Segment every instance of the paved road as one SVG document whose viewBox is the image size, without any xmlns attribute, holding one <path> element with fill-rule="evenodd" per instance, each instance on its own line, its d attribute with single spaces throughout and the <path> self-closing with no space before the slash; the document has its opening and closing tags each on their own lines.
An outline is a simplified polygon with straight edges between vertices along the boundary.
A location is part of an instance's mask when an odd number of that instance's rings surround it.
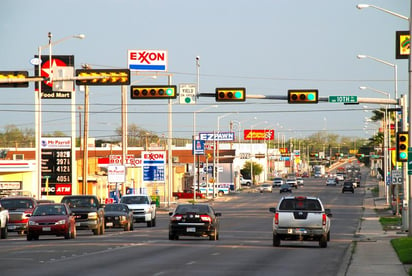
<svg viewBox="0 0 412 276">
<path fill-rule="evenodd" d="M 244 192 L 213 202 L 216 210 L 222 212 L 220 240 L 215 241 L 199 238 L 182 238 L 177 241 L 168 241 L 168 217 L 166 213 L 158 214 L 157 226 L 149 229 L 143 224 L 135 224 L 136 228 L 132 233 L 119 230 L 108 230 L 104 236 L 93 236 L 91 231 L 78 231 L 78 237 L 74 240 L 68 240 L 52 237 L 40 237 L 39 241 L 27 242 L 24 237 L 10 234 L 9 239 L 0 241 L 0 268 L 9 275 L 94 275 L 247 275 L 336 275 L 346 250 L 349 246 L 357 227 L 362 208 L 363 192 L 362 187 L 353 194 L 349 193 L 342 194 L 339 187 L 326 187 L 324 180 L 306 179 L 305 187 L 294 191 L 295 195 L 319 195 L 327 207 L 331 208 L 333 213 L 331 240 L 326 249 L 319 248 L 317 242 L 283 242 L 280 248 L 273 248 L 271 232 L 272 214 L 267 210 L 278 202 L 280 196 L 276 189 L 273 193 L 262 194 L 253 192 Z"/>
</svg>

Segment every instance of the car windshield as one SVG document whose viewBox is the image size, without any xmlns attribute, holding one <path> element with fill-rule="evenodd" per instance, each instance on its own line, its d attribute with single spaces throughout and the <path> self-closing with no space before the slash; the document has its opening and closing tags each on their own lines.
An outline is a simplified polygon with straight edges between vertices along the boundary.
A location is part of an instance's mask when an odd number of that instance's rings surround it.
<svg viewBox="0 0 412 276">
<path fill-rule="evenodd" d="M 209 206 L 205 205 L 180 205 L 176 207 L 175 213 L 178 214 L 194 213 L 201 214 L 206 214 L 210 212 Z"/>
<path fill-rule="evenodd" d="M 298 210 L 317 211 L 321 211 L 322 209 L 320 204 L 318 200 L 305 198 L 303 199 L 296 199 L 292 198 L 294 199 L 283 199 L 279 207 L 279 210 Z"/>
<path fill-rule="evenodd" d="M 60 205 L 53 205 L 46 204 L 42 205 L 38 205 L 35 209 L 33 213 L 33 216 L 48 216 L 61 215 L 65 215 L 67 214 L 66 210 L 63 205 L 59 204 Z"/>
<path fill-rule="evenodd" d="M 97 205 L 97 204 L 94 198 L 90 197 L 69 197 L 67 198 L 63 198 L 62 203 L 66 203 L 70 208 L 80 208 L 84 207 L 85 208 L 96 207 Z"/>
<path fill-rule="evenodd" d="M 147 197 L 145 196 L 128 196 L 126 197 L 122 197 L 121 199 L 121 203 L 130 204 L 147 204 L 149 203 Z"/>
<path fill-rule="evenodd" d="M 5 198 L 1 200 L 1 204 L 3 207 L 3 208 L 11 210 L 16 209 L 26 209 L 33 208 L 33 202 L 29 199 L 9 199 Z"/>
<path fill-rule="evenodd" d="M 127 206 L 122 204 L 107 204 L 107 206 L 106 204 L 104 208 L 105 210 L 106 211 L 112 211 L 127 212 Z"/>
</svg>

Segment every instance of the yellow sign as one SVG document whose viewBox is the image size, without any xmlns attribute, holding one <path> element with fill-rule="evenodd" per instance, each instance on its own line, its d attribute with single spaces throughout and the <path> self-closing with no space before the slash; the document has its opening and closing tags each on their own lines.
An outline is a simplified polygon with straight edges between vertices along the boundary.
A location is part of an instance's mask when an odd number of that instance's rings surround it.
<svg viewBox="0 0 412 276">
<path fill-rule="evenodd" d="M 396 59 L 408 59 L 410 52 L 411 43 L 410 40 L 410 35 L 409 31 L 397 31 L 396 34 L 396 43 L 395 47 L 396 51 Z"/>
<path fill-rule="evenodd" d="M 82 69 L 80 70 L 76 70 L 76 85 L 130 85 L 130 69 Z"/>
<path fill-rule="evenodd" d="M 29 77 L 28 76 L 28 71 L 0 71 L 0 87 L 27 87 L 29 86 L 29 82 L 24 80 Z"/>
</svg>

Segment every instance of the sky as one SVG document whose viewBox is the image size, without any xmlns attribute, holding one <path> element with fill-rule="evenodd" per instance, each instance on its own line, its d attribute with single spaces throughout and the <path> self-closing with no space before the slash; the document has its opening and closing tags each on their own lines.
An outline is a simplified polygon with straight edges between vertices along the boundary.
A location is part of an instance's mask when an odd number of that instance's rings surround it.
<svg viewBox="0 0 412 276">
<path fill-rule="evenodd" d="M 405 0 L 354 1 L 350 0 L 259 0 L 253 1 L 235 0 L 212 0 L 204 1 L 182 0 L 98 0 L 81 1 L 77 0 L 2 0 L 0 6 L 0 71 L 28 71 L 30 76 L 34 76 L 34 66 L 29 63 L 40 47 L 48 44 L 48 32 L 52 33 L 53 42 L 80 33 L 86 36 L 84 40 L 68 39 L 54 45 L 51 53 L 57 55 L 75 55 L 75 69 L 81 69 L 81 64 L 88 64 L 94 69 L 127 69 L 127 50 L 168 50 L 168 72 L 158 72 L 156 80 L 146 73 L 132 71 L 132 82 L 139 84 L 196 83 L 199 78 L 200 93 L 214 93 L 216 87 L 245 87 L 247 95 L 286 96 L 289 89 L 318 89 L 320 97 L 331 96 L 354 96 L 386 99 L 387 95 L 371 90 L 359 90 L 361 85 L 389 93 L 391 98 L 395 98 L 395 85 L 394 68 L 370 59 L 357 59 L 358 54 L 368 55 L 398 65 L 398 95 L 407 94 L 408 67 L 406 59 L 395 59 L 395 31 L 408 30 L 408 21 L 372 8 L 358 10 L 355 5 L 362 3 L 372 4 L 409 17 L 409 3 Z M 229 131 L 229 121 L 235 121 L 236 128 L 245 129 L 275 129 L 275 137 L 303 138 L 320 131 L 346 136 L 368 138 L 375 133 L 377 125 L 370 124 L 365 128 L 365 117 L 372 117 L 371 109 L 381 108 L 375 104 L 347 105 L 325 102 L 314 105 L 293 105 L 284 100 L 250 99 L 242 103 L 217 103 L 211 97 L 199 97 L 195 105 L 180 104 L 178 98 L 171 103 L 173 137 L 186 138 L 192 137 L 195 117 L 196 132 Z M 120 139 L 115 130 L 121 126 L 121 88 L 117 86 L 90 86 L 90 105 L 89 136 L 98 139 Z M 23 129 L 34 128 L 34 83 L 27 88 L 0 88 L 0 131 L 11 124 Z M 168 100 L 131 100 L 128 92 L 128 124 L 134 124 L 160 136 L 168 136 Z M 43 133 L 61 131 L 70 135 L 71 128 L 70 99 L 47 100 L 42 100 Z M 84 105 L 84 92 L 76 86 L 76 121 Z M 41 55 L 48 55 L 46 46 Z M 76 134 L 80 127 L 77 120 Z M 199 56 L 199 68 L 195 63 Z"/>
</svg>

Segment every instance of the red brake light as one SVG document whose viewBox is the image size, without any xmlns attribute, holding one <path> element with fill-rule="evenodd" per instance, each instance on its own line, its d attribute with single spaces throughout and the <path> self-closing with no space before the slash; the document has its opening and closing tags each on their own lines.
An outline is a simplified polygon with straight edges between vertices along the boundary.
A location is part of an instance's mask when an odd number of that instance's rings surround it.
<svg viewBox="0 0 412 276">
<path fill-rule="evenodd" d="M 325 227 L 326 223 L 327 215 L 325 214 L 323 214 L 322 217 L 322 225 L 324 225 Z"/>
<path fill-rule="evenodd" d="M 173 221 L 180 221 L 182 219 L 182 215 L 175 215 L 170 219 Z"/>
<path fill-rule="evenodd" d="M 275 213 L 274 220 L 274 221 L 276 225 L 279 224 L 279 213 Z"/>
<path fill-rule="evenodd" d="M 212 221 L 211 217 L 208 215 L 200 215 L 200 219 L 204 222 L 208 222 L 211 223 Z"/>
</svg>

